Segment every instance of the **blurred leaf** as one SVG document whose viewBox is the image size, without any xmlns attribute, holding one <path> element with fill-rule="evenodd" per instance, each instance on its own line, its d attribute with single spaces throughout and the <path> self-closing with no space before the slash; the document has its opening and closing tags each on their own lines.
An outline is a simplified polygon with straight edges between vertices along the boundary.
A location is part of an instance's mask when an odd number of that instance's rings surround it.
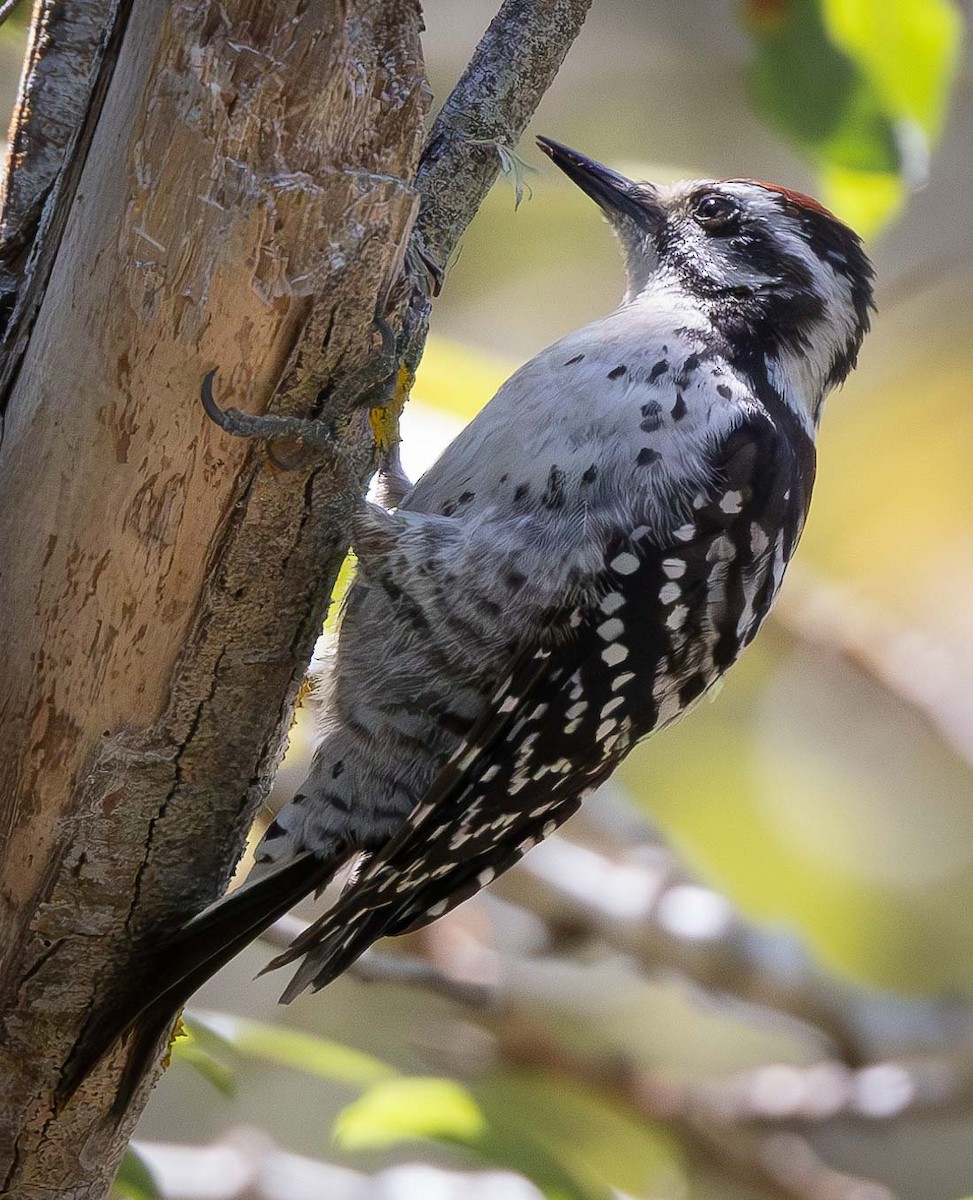
<svg viewBox="0 0 973 1200">
<path fill-rule="evenodd" d="M 378 1059 L 348 1047 L 311 1034 L 244 1019 L 227 1013 L 194 1012 L 191 1019 L 194 1025 L 203 1026 L 220 1037 L 237 1052 L 292 1068 L 333 1081 L 358 1087 L 367 1087 L 379 1081 L 394 1078 L 396 1074 L 394 1068 Z"/>
<path fill-rule="evenodd" d="M 497 1073 L 477 1084 L 477 1096 L 487 1120 L 489 1155 L 494 1162 L 504 1163 L 532 1179 L 547 1195 L 578 1194 L 603 1197 L 610 1187 L 628 1195 L 670 1194 L 663 1182 L 673 1183 L 681 1178 L 681 1163 L 669 1137 L 590 1093 L 559 1079 L 536 1072 L 509 1069 Z"/>
<path fill-rule="evenodd" d="M 31 20 L 33 6 L 26 0 L 19 0 L 0 27 L 0 39 L 18 44 L 24 42 Z"/>
<path fill-rule="evenodd" d="M 236 1086 L 232 1069 L 220 1056 L 220 1051 L 230 1051 L 230 1044 L 214 1031 L 190 1018 L 183 1017 L 181 1023 L 181 1034 L 172 1041 L 171 1056 L 187 1064 L 199 1073 L 218 1091 L 226 1097 L 235 1096 Z"/>
<path fill-rule="evenodd" d="M 376 1085 L 341 1112 L 335 1122 L 334 1137 L 344 1149 L 359 1150 L 383 1148 L 403 1141 L 428 1138 L 470 1144 L 478 1139 L 484 1128 L 483 1116 L 471 1095 L 456 1082 L 441 1078 L 388 1079 Z"/>
<path fill-rule="evenodd" d="M 522 1120 L 506 1121 L 492 1114 L 489 1122 L 473 1096 L 457 1082 L 442 1078 L 412 1078 L 383 1081 L 342 1111 L 335 1122 L 334 1137 L 342 1148 L 355 1151 L 381 1149 L 407 1141 L 428 1140 L 462 1146 L 475 1152 L 482 1160 L 505 1169 L 515 1171 L 529 1179 L 551 1200 L 607 1200 L 610 1194 L 605 1185 L 587 1180 L 567 1167 L 556 1150 L 528 1132 L 529 1123 Z"/>
<path fill-rule="evenodd" d="M 563 1156 L 550 1146 L 549 1142 L 534 1136 L 535 1132 L 543 1127 L 534 1112 L 532 1124 L 491 1121 L 485 1135 L 477 1148 L 484 1159 L 499 1167 L 518 1172 L 533 1183 L 549 1200 L 608 1200 L 612 1193 L 606 1185 L 589 1178 L 591 1171 L 574 1171 Z"/>
<path fill-rule="evenodd" d="M 134 1146 L 130 1145 L 126 1151 L 112 1186 L 112 1196 L 118 1200 L 161 1200 L 162 1195 L 149 1168 Z"/>
<path fill-rule="evenodd" d="M 758 48 L 750 79 L 756 107 L 809 157 L 820 174 L 823 199 L 865 235 L 887 223 L 903 204 L 908 187 L 924 182 L 930 149 L 939 135 L 957 68 L 962 37 L 962 20 L 950 0 L 817 0 L 746 0 L 742 12 Z"/>
<path fill-rule="evenodd" d="M 880 98 L 883 107 L 893 120 L 915 121 L 931 140 L 940 135 L 959 63 L 963 32 L 961 13 L 952 0 L 876 0 L 823 0 L 824 17 L 831 39 L 856 62 Z"/>
<path fill-rule="evenodd" d="M 863 233 L 881 229 L 896 212 L 904 201 L 904 187 L 896 175 L 874 171 L 864 171 L 832 164 L 822 164 L 819 169 L 821 193 L 829 207 L 854 229 Z"/>
</svg>

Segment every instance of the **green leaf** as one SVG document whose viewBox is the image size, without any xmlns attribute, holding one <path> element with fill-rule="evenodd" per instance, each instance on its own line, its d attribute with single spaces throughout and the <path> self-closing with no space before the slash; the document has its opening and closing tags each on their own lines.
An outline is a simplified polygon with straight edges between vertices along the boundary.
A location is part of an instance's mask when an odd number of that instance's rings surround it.
<svg viewBox="0 0 973 1200">
<path fill-rule="evenodd" d="M 940 135 L 959 64 L 963 30 L 960 12 L 951 0 L 868 0 L 823 0 L 823 12 L 829 36 L 858 66 L 875 91 L 885 112 L 894 120 L 914 121 L 932 139 Z"/>
<path fill-rule="evenodd" d="M 537 1186 L 549 1200 L 608 1200 L 610 1193 L 605 1184 L 587 1179 L 567 1165 L 557 1151 L 526 1131 L 526 1123 L 493 1117 L 488 1121 L 474 1097 L 456 1081 L 440 1078 L 409 1078 L 381 1082 L 344 1110 L 335 1121 L 334 1138 L 344 1149 L 357 1151 L 381 1149 L 407 1141 L 430 1140 L 466 1147 L 486 1163 L 522 1174 Z"/>
<path fill-rule="evenodd" d="M 198 1072 L 218 1091 L 226 1097 L 235 1096 L 236 1087 L 232 1069 L 220 1054 L 230 1050 L 229 1042 L 201 1023 L 190 1018 L 183 1017 L 181 1033 L 172 1043 L 171 1054 L 173 1058 L 184 1062 Z"/>
<path fill-rule="evenodd" d="M 951 0 L 794 0 L 745 0 L 744 17 L 758 48 L 750 78 L 756 108 L 809 158 L 819 173 L 822 198 L 839 214 L 867 235 L 888 222 L 901 208 L 909 188 L 924 182 L 930 151 L 940 133 L 956 74 L 962 38 L 962 22 Z"/>
<path fill-rule="evenodd" d="M 123 1158 L 119 1170 L 112 1187 L 113 1200 L 161 1200 L 161 1192 L 149 1168 L 135 1146 L 130 1145 Z"/>
<path fill-rule="evenodd" d="M 290 1067 L 333 1081 L 358 1087 L 367 1087 L 381 1080 L 396 1077 L 395 1069 L 378 1059 L 335 1042 L 299 1031 L 248 1020 L 230 1014 L 210 1012 L 194 1012 L 191 1017 L 193 1026 L 204 1026 L 239 1053 Z"/>
<path fill-rule="evenodd" d="M 376 1085 L 340 1113 L 333 1128 L 336 1140 L 344 1149 L 359 1150 L 382 1148 L 405 1141 L 429 1138 L 470 1144 L 478 1140 L 484 1130 L 484 1120 L 477 1104 L 470 1094 L 455 1081 L 439 1078 L 389 1079 Z"/>
<path fill-rule="evenodd" d="M 673 1143 L 663 1132 L 584 1087 L 541 1071 L 525 1071 L 507 1067 L 477 1082 L 477 1098 L 487 1119 L 490 1160 L 521 1171 L 548 1195 L 605 1196 L 608 1185 L 623 1195 L 668 1195 L 682 1175 L 680 1159 Z"/>
<path fill-rule="evenodd" d="M 557 1148 L 527 1132 L 525 1125 L 506 1127 L 499 1121 L 491 1122 L 484 1137 L 477 1148 L 484 1159 L 496 1166 L 517 1172 L 527 1178 L 550 1200 L 610 1200 L 612 1193 L 607 1185 L 573 1169 L 569 1164 L 566 1156 L 559 1153 Z"/>
</svg>

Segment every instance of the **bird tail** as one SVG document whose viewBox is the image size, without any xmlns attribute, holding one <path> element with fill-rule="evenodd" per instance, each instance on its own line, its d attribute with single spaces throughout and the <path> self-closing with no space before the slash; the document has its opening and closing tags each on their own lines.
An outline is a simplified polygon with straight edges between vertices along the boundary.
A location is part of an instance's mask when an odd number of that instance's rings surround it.
<svg viewBox="0 0 973 1200">
<path fill-rule="evenodd" d="M 53 1103 L 59 1112 L 118 1039 L 128 1034 L 129 1055 L 112 1109 L 114 1113 L 125 1109 L 171 1027 L 176 1014 L 192 993 L 272 923 L 310 893 L 327 885 L 341 864 L 333 855 L 323 858 L 305 851 L 213 904 L 153 948 L 152 961 L 141 974 L 141 990 L 134 1001 L 130 990 L 123 1001 L 94 1019 L 82 1035 L 66 1065 Z"/>
</svg>

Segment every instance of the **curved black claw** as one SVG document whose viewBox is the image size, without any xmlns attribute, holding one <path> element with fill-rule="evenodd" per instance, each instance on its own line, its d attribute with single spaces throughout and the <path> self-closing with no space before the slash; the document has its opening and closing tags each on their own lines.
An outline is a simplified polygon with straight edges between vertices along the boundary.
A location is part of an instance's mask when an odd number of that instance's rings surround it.
<svg viewBox="0 0 973 1200">
<path fill-rule="evenodd" d="M 201 400 L 207 416 L 224 431 L 234 436 L 269 440 L 291 439 L 300 443 L 302 448 L 321 451 L 335 449 L 336 443 L 331 429 L 322 422 L 310 419 L 274 414 L 246 414 L 235 408 L 220 409 L 213 395 L 213 380 L 217 372 L 215 367 L 204 375 L 200 391 Z M 306 457 L 284 458 L 271 451 L 271 458 L 277 466 L 284 470 L 297 469 Z"/>
<path fill-rule="evenodd" d="M 397 346 L 397 335 L 383 315 L 378 311 L 372 316 L 371 333 L 379 333 L 381 346 L 372 352 L 365 365 L 341 381 L 339 386 L 330 399 L 339 409 L 346 406 L 374 408 L 385 406 L 394 396 L 398 373 L 399 360 Z"/>
<path fill-rule="evenodd" d="M 391 363 L 393 373 L 397 355 L 396 336 L 394 331 L 386 319 L 377 312 L 373 318 L 373 326 L 380 334 L 382 345 L 381 350 L 382 358 Z"/>
</svg>

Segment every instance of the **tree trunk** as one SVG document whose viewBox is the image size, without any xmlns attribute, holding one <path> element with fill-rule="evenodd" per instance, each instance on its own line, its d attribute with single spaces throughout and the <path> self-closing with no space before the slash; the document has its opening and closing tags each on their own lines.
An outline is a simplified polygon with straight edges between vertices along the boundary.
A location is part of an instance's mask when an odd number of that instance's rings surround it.
<svg viewBox="0 0 973 1200">
<path fill-rule="evenodd" d="M 143 935 L 220 894 L 279 756 L 283 730 L 347 542 L 348 515 L 371 463 L 368 411 L 338 413 L 345 452 L 291 473 L 274 471 L 262 447 L 230 439 L 204 418 L 198 399 L 201 373 L 218 364 L 220 384 L 245 409 L 260 410 L 275 393 L 280 411 L 315 411 L 322 384 L 346 374 L 370 352 L 372 312 L 397 272 L 415 211 L 414 179 L 426 106 L 417 5 L 411 0 L 288 0 L 176 5 L 150 0 L 129 19 L 51 270 L 10 390 L 0 457 L 0 555 L 5 636 L 0 653 L 0 818 L 4 915 L 0 1004 L 6 1015 L 0 1071 L 0 1176 L 3 1194 L 99 1196 L 110 1181 L 133 1116 L 105 1125 L 102 1115 L 120 1063 L 52 1122 L 49 1097 L 82 1026 Z"/>
<path fill-rule="evenodd" d="M 420 166 L 421 134 L 427 103 L 417 0 L 241 0 L 170 5 L 161 0 L 44 0 L 38 10 L 2 218 L 7 241 L 0 249 L 0 321 L 7 321 L 0 373 L 0 607 L 5 625 L 0 657 L 0 1195 L 16 1197 L 101 1197 L 106 1192 L 148 1085 L 123 1115 L 108 1112 L 125 1058 L 118 1051 L 62 1113 L 51 1099 L 83 1028 L 121 988 L 155 937 L 222 893 L 278 761 L 295 697 L 347 545 L 349 516 L 374 464 L 374 438 L 389 422 L 336 391 L 374 356 L 372 314 L 390 293 L 408 312 L 398 346 L 410 368 L 419 360 L 428 316 L 428 298 L 397 284 L 411 231 L 413 260 L 442 265 L 498 172 L 497 142 L 513 146 L 581 25 L 590 0 L 507 0 L 436 125 Z M 217 395 L 246 410 L 316 415 L 334 423 L 341 448 L 290 472 L 276 469 L 261 445 L 232 439 L 206 420 L 198 401 L 201 376 L 218 366 Z"/>
</svg>

